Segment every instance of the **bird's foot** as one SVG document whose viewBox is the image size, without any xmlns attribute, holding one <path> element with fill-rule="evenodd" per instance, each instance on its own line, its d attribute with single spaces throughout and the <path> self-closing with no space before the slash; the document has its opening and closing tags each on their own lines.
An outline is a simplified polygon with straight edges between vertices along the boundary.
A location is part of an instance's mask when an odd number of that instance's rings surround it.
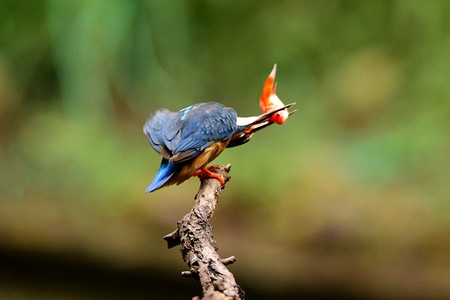
<svg viewBox="0 0 450 300">
<path fill-rule="evenodd" d="M 197 176 L 202 180 L 209 178 L 214 178 L 218 180 L 223 185 L 225 185 L 225 181 L 224 179 L 221 175 L 210 171 L 210 169 L 217 169 L 220 167 L 217 165 L 210 165 L 212 166 L 207 166 L 203 167 L 196 172 L 195 175 L 196 176 Z"/>
</svg>

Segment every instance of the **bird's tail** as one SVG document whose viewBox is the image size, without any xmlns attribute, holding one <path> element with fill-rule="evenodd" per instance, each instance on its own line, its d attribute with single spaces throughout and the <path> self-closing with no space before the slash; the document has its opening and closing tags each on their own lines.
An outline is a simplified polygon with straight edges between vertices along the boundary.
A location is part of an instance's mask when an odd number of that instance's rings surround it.
<svg viewBox="0 0 450 300">
<path fill-rule="evenodd" d="M 238 117 L 237 122 L 238 126 L 227 147 L 228 148 L 244 144 L 250 140 L 255 132 L 273 124 L 273 121 L 270 120 L 271 117 L 278 112 L 283 110 L 288 109 L 295 105 L 297 103 L 292 103 L 256 117 Z M 289 112 L 289 115 L 297 111 L 295 110 Z"/>
<path fill-rule="evenodd" d="M 177 167 L 175 163 L 169 162 L 167 159 L 163 158 L 161 162 L 160 168 L 158 170 L 152 182 L 146 190 L 145 193 L 149 193 L 154 191 L 164 186 L 164 184 L 168 182 L 174 176 L 177 171 Z"/>
</svg>

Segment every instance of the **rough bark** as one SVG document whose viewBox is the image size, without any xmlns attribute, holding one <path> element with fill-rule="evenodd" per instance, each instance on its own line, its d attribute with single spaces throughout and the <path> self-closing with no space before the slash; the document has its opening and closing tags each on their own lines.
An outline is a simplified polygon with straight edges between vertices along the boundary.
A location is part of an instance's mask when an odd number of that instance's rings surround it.
<svg viewBox="0 0 450 300">
<path fill-rule="evenodd" d="M 244 299 L 244 292 L 236 282 L 232 273 L 227 269 L 226 265 L 233 263 L 236 258 L 230 257 L 222 260 L 217 252 L 216 243 L 213 238 L 212 227 L 209 222 L 214 213 L 220 192 L 224 188 L 218 180 L 213 178 L 201 179 L 201 185 L 198 193 L 195 198 L 196 202 L 190 213 L 186 214 L 178 223 L 178 228 L 174 231 L 164 237 L 168 244 L 168 249 L 180 244 L 180 249 L 183 259 L 188 265 L 191 270 L 182 272 L 182 276 L 191 277 L 199 280 L 203 289 L 203 298 L 196 297 L 193 299 L 209 299 L 207 300 L 230 299 L 239 300 Z M 221 166 L 216 169 L 210 170 L 222 175 L 226 183 L 230 177 L 228 173 L 232 165 L 228 164 L 227 166 Z"/>
</svg>

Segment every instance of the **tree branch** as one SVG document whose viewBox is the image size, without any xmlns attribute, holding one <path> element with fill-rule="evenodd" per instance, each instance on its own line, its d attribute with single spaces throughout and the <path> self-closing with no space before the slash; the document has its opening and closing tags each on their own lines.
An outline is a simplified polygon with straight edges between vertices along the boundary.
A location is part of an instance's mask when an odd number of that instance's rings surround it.
<svg viewBox="0 0 450 300">
<path fill-rule="evenodd" d="M 163 237 L 168 242 L 168 249 L 180 244 L 180 250 L 184 261 L 188 264 L 190 271 L 186 271 L 182 272 L 182 276 L 195 278 L 199 280 L 203 289 L 203 299 L 214 300 L 223 299 L 244 300 L 244 292 L 236 282 L 232 273 L 227 269 L 225 265 L 231 264 L 236 260 L 233 256 L 222 260 L 217 253 L 216 243 L 213 238 L 212 227 L 209 222 L 213 215 L 218 199 L 220 193 L 223 188 L 218 180 L 213 178 L 207 178 L 201 181 L 201 185 L 198 193 L 195 198 L 196 202 L 190 213 L 187 214 L 177 223 L 179 228 Z M 224 178 L 226 183 L 230 178 L 228 172 L 232 166 L 229 164 L 226 166 L 221 166 L 213 170 Z M 193 299 L 201 299 L 197 297 Z"/>
</svg>

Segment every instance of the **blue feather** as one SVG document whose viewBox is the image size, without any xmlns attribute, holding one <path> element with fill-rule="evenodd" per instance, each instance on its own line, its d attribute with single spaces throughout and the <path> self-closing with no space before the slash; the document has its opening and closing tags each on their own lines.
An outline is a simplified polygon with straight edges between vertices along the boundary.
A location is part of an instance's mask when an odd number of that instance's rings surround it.
<svg viewBox="0 0 450 300">
<path fill-rule="evenodd" d="M 155 176 L 155 177 L 152 182 L 146 190 L 145 193 L 149 193 L 154 191 L 160 188 L 172 178 L 180 171 L 178 166 L 174 163 L 170 162 L 167 160 L 163 158 L 160 167 Z"/>
</svg>

